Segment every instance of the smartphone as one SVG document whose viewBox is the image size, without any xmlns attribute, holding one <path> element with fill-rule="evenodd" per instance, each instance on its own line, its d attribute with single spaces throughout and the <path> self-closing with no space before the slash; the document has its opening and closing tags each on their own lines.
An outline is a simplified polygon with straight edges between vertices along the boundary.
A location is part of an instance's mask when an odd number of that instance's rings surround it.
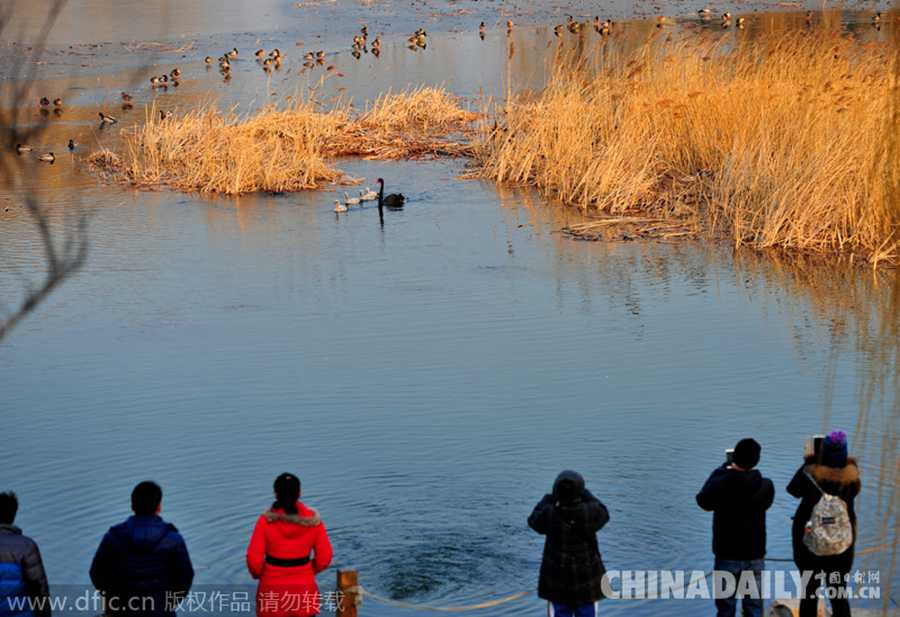
<svg viewBox="0 0 900 617">
<path fill-rule="evenodd" d="M 820 454 L 822 445 L 825 437 L 824 435 L 814 435 L 806 441 L 804 449 L 804 457 L 813 457 L 818 458 Z"/>
<path fill-rule="evenodd" d="M 733 464 L 734 456 L 734 449 L 732 448 L 730 449 L 726 449 L 725 452 L 725 459 L 726 465 L 730 465 Z"/>
</svg>

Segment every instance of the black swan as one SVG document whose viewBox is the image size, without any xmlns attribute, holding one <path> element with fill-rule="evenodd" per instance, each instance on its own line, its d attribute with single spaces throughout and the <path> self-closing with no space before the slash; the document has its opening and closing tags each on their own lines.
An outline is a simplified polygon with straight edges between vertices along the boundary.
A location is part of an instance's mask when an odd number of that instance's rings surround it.
<svg viewBox="0 0 900 617">
<path fill-rule="evenodd" d="M 386 207 L 389 209 L 403 209 L 405 202 L 405 197 L 401 194 L 390 194 L 386 196 L 384 194 L 384 180 L 379 177 L 377 181 L 380 185 L 380 189 L 378 197 L 378 202 L 379 208 Z"/>
</svg>

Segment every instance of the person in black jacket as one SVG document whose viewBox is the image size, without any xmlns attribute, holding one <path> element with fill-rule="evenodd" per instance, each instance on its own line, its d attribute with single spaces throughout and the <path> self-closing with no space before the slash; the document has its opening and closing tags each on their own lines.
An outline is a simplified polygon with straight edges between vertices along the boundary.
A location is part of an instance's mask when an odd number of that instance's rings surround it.
<svg viewBox="0 0 900 617">
<path fill-rule="evenodd" d="M 583 477 L 575 471 L 562 471 L 555 480 L 551 494 L 546 494 L 536 506 L 528 519 L 529 526 L 538 533 L 546 536 L 539 578 L 538 595 L 549 602 L 551 613 L 557 617 L 594 617 L 596 613 L 596 602 L 603 598 L 603 579 L 606 572 L 598 546 L 596 534 L 609 520 L 608 509 L 586 489 Z"/>
<path fill-rule="evenodd" d="M 132 492 L 131 499 L 134 514 L 124 522 L 110 528 L 103 538 L 94 557 L 90 570 L 91 579 L 94 585 L 105 597 L 107 613 L 130 617 L 173 617 L 178 601 L 186 595 L 192 584 L 194 573 L 185 542 L 174 525 L 166 522 L 160 517 L 162 494 L 160 487 L 152 482 L 140 482 Z"/>
<path fill-rule="evenodd" d="M 794 516 L 792 527 L 792 540 L 794 561 L 800 571 L 812 573 L 799 609 L 799 617 L 814 617 L 817 613 L 818 600 L 815 593 L 823 583 L 828 589 L 834 617 L 849 617 L 851 613 L 846 595 L 848 578 L 853 563 L 856 538 L 856 519 L 854 500 L 861 488 L 860 476 L 856 460 L 848 456 L 847 436 L 841 431 L 835 431 L 825 437 L 818 458 L 814 455 L 805 457 L 804 463 L 787 486 L 788 493 L 801 500 Z M 826 493 L 840 497 L 846 503 L 849 517 L 853 528 L 853 544 L 844 552 L 838 555 L 822 557 L 811 553 L 804 543 L 805 528 L 814 507 L 821 497 L 820 489 Z"/>
<path fill-rule="evenodd" d="M 51 617 L 51 609 L 48 583 L 38 546 L 32 539 L 22 534 L 21 529 L 13 525 L 18 508 L 18 500 L 14 492 L 0 493 L 0 617 Z"/>
<path fill-rule="evenodd" d="M 761 591 L 761 578 L 766 550 L 766 512 L 774 501 L 774 484 L 754 469 L 760 460 L 761 447 L 754 439 L 743 439 L 735 446 L 732 463 L 727 463 L 714 470 L 696 497 L 696 501 L 702 509 L 713 512 L 713 550 L 715 557 L 715 571 L 728 572 L 739 582 L 741 576 L 748 572 L 755 578 L 757 590 Z M 744 617 L 761 617 L 763 608 L 761 592 L 751 597 L 742 597 L 742 610 Z M 736 613 L 737 596 L 720 597 L 716 595 L 717 617 L 734 617 Z"/>
</svg>

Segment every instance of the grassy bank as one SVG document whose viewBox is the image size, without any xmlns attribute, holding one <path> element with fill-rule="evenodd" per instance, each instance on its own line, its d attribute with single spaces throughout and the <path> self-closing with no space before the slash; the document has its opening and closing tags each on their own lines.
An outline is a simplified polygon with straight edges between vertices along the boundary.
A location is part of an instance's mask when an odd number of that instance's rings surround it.
<svg viewBox="0 0 900 617">
<path fill-rule="evenodd" d="M 837 34 L 812 30 L 751 39 L 738 36 L 730 46 L 698 35 L 669 41 L 662 32 L 633 53 L 607 56 L 599 66 L 594 58 L 559 57 L 550 84 L 537 95 L 523 95 L 508 101 L 497 124 L 486 124 L 476 151 L 477 175 L 499 182 L 536 186 L 543 194 L 603 215 L 628 218 L 651 234 L 658 229 L 669 235 L 705 233 L 731 238 L 736 246 L 853 254 L 875 263 L 900 263 L 900 209 L 897 202 L 898 171 L 897 142 L 900 129 L 897 114 L 898 42 L 862 44 Z"/>
<path fill-rule="evenodd" d="M 164 119 L 151 107 L 146 123 L 124 133 L 123 145 L 119 151 L 102 150 L 91 155 L 90 163 L 135 186 L 146 188 L 165 186 L 184 191 L 221 193 L 230 195 L 258 191 L 295 191 L 320 188 L 323 184 L 345 180 L 344 175 L 332 162 L 343 155 L 382 159 L 415 158 L 440 155 L 469 155 L 471 147 L 453 138 L 467 131 L 476 115 L 462 108 L 454 97 L 439 89 L 423 88 L 411 92 L 383 95 L 361 114 L 354 114 L 349 103 L 339 103 L 325 112 L 312 101 L 301 101 L 284 110 L 269 108 L 249 117 L 222 113 L 211 107 Z"/>
</svg>

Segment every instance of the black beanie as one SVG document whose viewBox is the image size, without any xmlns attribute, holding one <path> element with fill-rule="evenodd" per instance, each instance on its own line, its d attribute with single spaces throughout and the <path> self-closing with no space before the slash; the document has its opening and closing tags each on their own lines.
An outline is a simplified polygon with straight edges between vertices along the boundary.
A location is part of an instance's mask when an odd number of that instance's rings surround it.
<svg viewBox="0 0 900 617">
<path fill-rule="evenodd" d="M 733 460 L 734 464 L 746 470 L 750 470 L 756 466 L 760 460 L 761 446 L 753 438 L 746 438 L 739 441 L 734 449 Z"/>
</svg>

